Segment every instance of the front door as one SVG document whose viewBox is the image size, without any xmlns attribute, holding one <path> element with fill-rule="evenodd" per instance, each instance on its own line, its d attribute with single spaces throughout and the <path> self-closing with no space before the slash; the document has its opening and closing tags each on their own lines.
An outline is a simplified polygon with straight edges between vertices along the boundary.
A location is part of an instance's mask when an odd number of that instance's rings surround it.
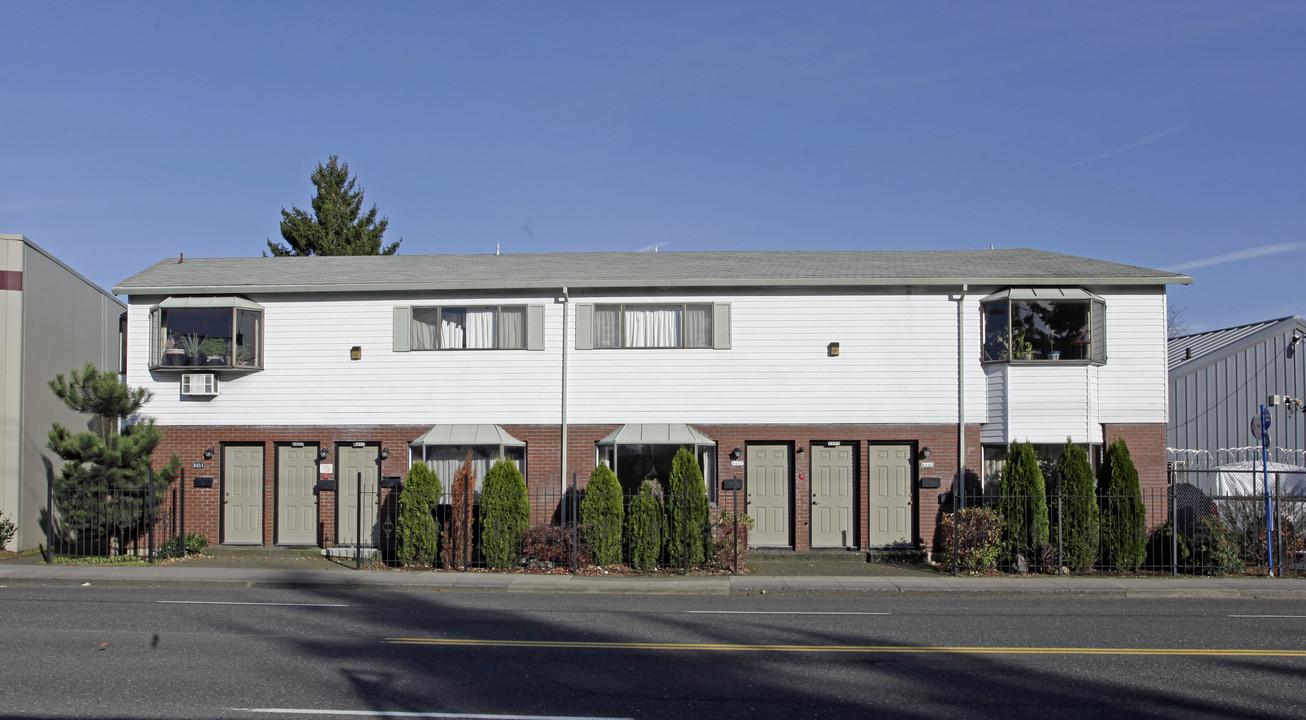
<svg viewBox="0 0 1306 720">
<path fill-rule="evenodd" d="M 853 515 L 853 447 L 848 445 L 831 446 L 813 445 L 811 455 L 812 494 L 811 521 L 811 547 L 849 547 L 854 544 Z"/>
<path fill-rule="evenodd" d="M 264 484 L 263 477 L 263 446 L 233 446 L 223 447 L 223 517 L 222 542 L 233 544 L 263 544 L 263 533 Z"/>
<path fill-rule="evenodd" d="M 313 545 L 317 543 L 317 505 L 313 492 L 317 482 L 317 446 L 292 447 L 284 445 L 277 447 L 277 543 L 283 545 Z"/>
<path fill-rule="evenodd" d="M 746 460 L 746 470 L 748 505 L 748 514 L 753 518 L 755 527 L 749 534 L 749 546 L 789 546 L 790 508 L 789 450 L 787 445 L 748 445 Z"/>
<path fill-rule="evenodd" d="M 378 542 L 377 504 L 378 496 L 378 448 L 374 446 L 356 447 L 341 445 L 338 449 L 337 482 L 337 536 L 339 545 L 354 545 L 359 543 L 361 526 L 362 546 L 376 546 Z M 361 481 L 361 510 L 360 505 L 360 477 Z"/>
<path fill-rule="evenodd" d="M 868 540 L 870 546 L 877 547 L 912 544 L 913 528 L 911 511 L 912 503 L 911 478 L 912 474 L 911 447 L 906 445 L 881 446 L 872 444 L 869 449 L 870 524 Z"/>
</svg>

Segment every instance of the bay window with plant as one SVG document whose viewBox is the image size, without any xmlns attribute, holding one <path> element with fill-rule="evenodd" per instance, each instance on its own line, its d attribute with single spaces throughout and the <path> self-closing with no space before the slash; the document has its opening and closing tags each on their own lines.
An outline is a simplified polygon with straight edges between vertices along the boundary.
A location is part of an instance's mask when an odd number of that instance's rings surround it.
<svg viewBox="0 0 1306 720">
<path fill-rule="evenodd" d="M 150 309 L 151 354 L 148 365 L 152 370 L 191 369 L 196 366 L 249 371 L 262 370 L 263 310 L 260 304 L 238 297 L 177 297 L 167 299 Z"/>
<path fill-rule="evenodd" d="M 1105 302 L 1101 297 L 1080 289 L 1040 288 L 1013 288 L 984 298 L 981 303 L 983 341 L 982 356 L 983 362 L 1082 362 L 1101 364 L 1106 363 Z"/>
</svg>

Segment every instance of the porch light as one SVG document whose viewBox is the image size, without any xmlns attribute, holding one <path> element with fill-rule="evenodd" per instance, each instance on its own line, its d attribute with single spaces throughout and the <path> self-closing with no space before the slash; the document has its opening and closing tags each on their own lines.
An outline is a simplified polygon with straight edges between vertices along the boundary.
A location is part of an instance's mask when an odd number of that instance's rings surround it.
<svg viewBox="0 0 1306 720">
<path fill-rule="evenodd" d="M 327 446 L 320 446 L 318 452 L 318 457 L 321 461 L 327 459 L 329 452 Z"/>
<path fill-rule="evenodd" d="M 734 447 L 732 451 L 729 454 L 730 459 L 734 460 L 738 460 L 742 455 L 742 451 L 740 447 Z"/>
<path fill-rule="evenodd" d="M 920 449 L 920 454 L 922 458 L 927 459 L 931 456 L 932 452 L 930 448 L 927 446 Z"/>
<path fill-rule="evenodd" d="M 840 346 L 839 342 L 831 342 L 827 347 L 828 357 L 835 357 L 839 356 L 840 352 Z"/>
<path fill-rule="evenodd" d="M 209 447 L 204 450 L 203 455 L 204 459 L 208 460 L 213 458 L 215 453 L 215 449 L 213 447 Z"/>
<path fill-rule="evenodd" d="M 350 359 L 354 361 L 361 360 L 362 355 L 362 351 L 361 346 L 353 346 L 350 350 Z"/>
</svg>

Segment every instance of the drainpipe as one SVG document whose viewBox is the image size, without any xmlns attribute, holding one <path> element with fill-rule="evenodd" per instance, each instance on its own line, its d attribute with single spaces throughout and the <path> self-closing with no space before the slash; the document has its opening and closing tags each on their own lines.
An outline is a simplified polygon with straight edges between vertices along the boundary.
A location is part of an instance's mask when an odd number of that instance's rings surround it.
<svg viewBox="0 0 1306 720">
<path fill-rule="evenodd" d="M 569 299 L 568 289 L 565 285 L 562 289 L 563 319 L 561 369 L 561 443 L 560 447 L 561 465 L 560 486 L 561 490 L 560 503 L 563 522 L 567 521 L 565 510 L 567 483 L 567 464 L 568 432 L 567 407 L 568 393 L 568 365 Z"/>
<path fill-rule="evenodd" d="M 965 297 L 969 285 L 963 284 L 958 299 L 957 321 L 958 325 L 958 438 L 957 474 L 958 480 L 954 487 L 953 507 L 954 511 L 954 577 L 958 572 L 958 568 L 960 524 L 959 512 L 965 505 L 965 436 L 965 338 L 964 319 Z"/>
</svg>

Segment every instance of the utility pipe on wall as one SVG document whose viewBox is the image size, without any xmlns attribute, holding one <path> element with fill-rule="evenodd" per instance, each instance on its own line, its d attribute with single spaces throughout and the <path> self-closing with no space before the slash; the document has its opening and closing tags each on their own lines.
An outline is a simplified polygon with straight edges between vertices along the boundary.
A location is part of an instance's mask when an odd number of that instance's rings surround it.
<svg viewBox="0 0 1306 720">
<path fill-rule="evenodd" d="M 965 435 L 965 331 L 964 320 L 965 298 L 968 288 L 968 284 L 963 284 L 958 299 L 957 319 L 958 325 L 958 438 L 957 481 L 954 486 L 953 508 L 954 538 L 954 576 L 958 571 L 960 520 L 959 512 L 965 505 Z"/>
<path fill-rule="evenodd" d="M 566 503 L 567 475 L 568 422 L 567 416 L 568 402 L 568 374 L 569 296 L 568 289 L 565 285 L 562 289 L 563 322 L 561 368 L 561 441 L 560 446 L 561 462 L 560 485 L 561 492 L 560 503 Z M 562 509 L 564 522 L 566 522 L 565 509 Z"/>
</svg>

